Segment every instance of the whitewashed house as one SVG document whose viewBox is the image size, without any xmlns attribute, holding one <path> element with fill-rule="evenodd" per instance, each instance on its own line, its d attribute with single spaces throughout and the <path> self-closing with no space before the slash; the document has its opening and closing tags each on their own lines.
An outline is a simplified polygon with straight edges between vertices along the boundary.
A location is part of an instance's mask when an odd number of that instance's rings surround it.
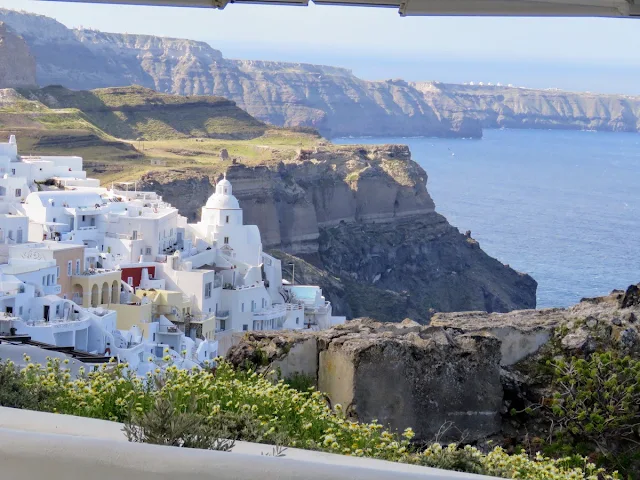
<svg viewBox="0 0 640 480">
<path fill-rule="evenodd" d="M 344 322 L 344 317 L 333 317 L 331 306 L 317 286 L 284 285 L 280 260 L 263 252 L 259 227 L 243 224 L 243 212 L 228 180 L 223 178 L 203 207 L 200 222 L 191 224 L 171 205 L 154 192 L 141 192 L 127 184 L 111 189 L 100 187 L 99 182 L 86 176 L 79 157 L 19 157 L 14 136 L 7 144 L 0 144 L 0 194 L 0 248 L 0 271 L 4 276 L 8 292 L 22 289 L 20 298 L 30 298 L 31 311 L 24 311 L 26 303 L 8 299 L 0 313 L 11 319 L 13 329 L 19 333 L 28 332 L 57 345 L 69 343 L 126 361 L 140 373 L 152 368 L 166 355 L 187 369 L 226 352 L 218 343 L 218 336 L 230 339 L 233 332 L 305 328 L 320 329 Z M 48 330 L 54 323 L 61 335 L 54 335 Z M 76 322 L 82 319 L 88 330 Z"/>
</svg>

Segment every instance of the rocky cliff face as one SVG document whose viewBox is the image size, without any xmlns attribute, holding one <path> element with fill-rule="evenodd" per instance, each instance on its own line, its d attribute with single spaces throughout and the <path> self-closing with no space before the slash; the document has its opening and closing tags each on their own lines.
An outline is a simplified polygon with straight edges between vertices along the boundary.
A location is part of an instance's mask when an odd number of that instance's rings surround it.
<svg viewBox="0 0 640 480">
<path fill-rule="evenodd" d="M 499 311 L 535 307 L 536 282 L 529 276 L 518 273 L 485 254 L 474 240 L 463 235 L 436 212 L 434 204 L 426 189 L 427 173 L 412 160 L 407 146 L 341 146 L 321 144 L 303 160 L 298 159 L 273 166 L 230 166 L 227 172 L 244 212 L 244 223 L 259 225 L 265 249 L 279 250 L 281 256 L 291 255 L 283 264 L 296 262 L 296 278 L 298 282 L 320 283 L 338 311 L 351 317 L 367 315 L 380 319 L 399 321 L 408 316 L 426 322 L 434 311 L 476 310 Z M 195 219 L 212 190 L 217 178 L 152 173 L 143 177 L 144 187 L 157 191 L 189 217 Z"/>
<path fill-rule="evenodd" d="M 27 45 L 23 39 L 8 29 L 4 23 L 0 22 L 0 88 L 5 88 L 29 86 L 35 85 L 36 81 L 36 67 L 35 60 L 31 54 Z"/>
<path fill-rule="evenodd" d="M 431 82 L 409 83 L 401 80 L 367 81 L 357 78 L 347 69 L 307 64 L 225 59 L 219 51 L 202 42 L 142 35 L 104 33 L 91 30 L 72 30 L 52 19 L 42 16 L 0 9 L 0 18 L 25 39 L 37 60 L 37 80 L 40 85 L 60 84 L 73 89 L 88 89 L 136 84 L 162 92 L 184 95 L 218 95 L 231 99 L 256 118 L 278 126 L 306 126 L 316 128 L 325 136 L 394 136 L 482 137 L 482 127 L 594 129 L 637 132 L 640 127 L 640 99 L 636 97 L 559 92 L 500 87 L 450 85 Z"/>
<path fill-rule="evenodd" d="M 556 90 L 539 90 L 499 86 L 459 85 L 435 83 L 413 83 L 412 86 L 431 99 L 437 110 L 453 114 L 465 114 L 480 121 L 484 128 L 528 128 L 594 130 L 633 132 L 640 130 L 640 97 L 567 92 Z"/>
</svg>

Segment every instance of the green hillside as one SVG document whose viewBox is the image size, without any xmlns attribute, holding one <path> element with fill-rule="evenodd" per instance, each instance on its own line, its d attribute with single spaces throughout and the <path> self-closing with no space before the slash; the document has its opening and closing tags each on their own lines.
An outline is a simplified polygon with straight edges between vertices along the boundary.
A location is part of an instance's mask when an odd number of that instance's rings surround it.
<svg viewBox="0 0 640 480">
<path fill-rule="evenodd" d="M 130 140 L 141 138 L 148 140 L 162 140 L 195 137 L 226 139 L 248 139 L 260 136 L 267 130 L 267 126 L 236 106 L 235 103 L 221 97 L 203 96 L 182 96 L 163 94 L 138 86 L 100 89 L 91 91 L 73 91 L 57 85 L 40 89 L 21 89 L 17 91 L 25 99 L 57 111 L 61 109 L 69 110 L 113 137 Z M 69 121 L 59 118 L 63 125 Z"/>
<path fill-rule="evenodd" d="M 196 170 L 213 173 L 226 169 L 229 161 L 246 164 L 267 164 L 295 158 L 298 148 L 312 146 L 320 139 L 316 132 L 303 130 L 289 130 L 270 126 L 257 120 L 231 102 L 221 97 L 205 96 L 182 96 L 163 94 L 138 86 L 100 89 L 91 91 L 73 91 L 56 85 L 40 89 L 0 90 L 0 138 L 16 133 L 20 151 L 26 154 L 54 155 L 59 154 L 83 156 L 87 171 L 104 182 L 135 179 L 150 170 Z M 227 150 L 230 160 L 226 163 L 219 158 L 223 149 Z"/>
</svg>

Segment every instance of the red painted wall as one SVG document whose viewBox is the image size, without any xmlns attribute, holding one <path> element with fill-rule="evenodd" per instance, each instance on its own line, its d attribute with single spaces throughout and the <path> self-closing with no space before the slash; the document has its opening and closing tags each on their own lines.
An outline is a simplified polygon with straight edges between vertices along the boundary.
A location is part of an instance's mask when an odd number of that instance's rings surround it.
<svg viewBox="0 0 640 480">
<path fill-rule="evenodd" d="M 138 267 L 132 267 L 122 268 L 121 273 L 121 279 L 127 284 L 129 276 L 133 278 L 133 287 L 135 288 L 139 287 L 141 281 L 142 269 L 147 268 L 150 276 L 155 277 L 155 267 L 151 266 L 146 267 L 142 266 Z"/>
</svg>

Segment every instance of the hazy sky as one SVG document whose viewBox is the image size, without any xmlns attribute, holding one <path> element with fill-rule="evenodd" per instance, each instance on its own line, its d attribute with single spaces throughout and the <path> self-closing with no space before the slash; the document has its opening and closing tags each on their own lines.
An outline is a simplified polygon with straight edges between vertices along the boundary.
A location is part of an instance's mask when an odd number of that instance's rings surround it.
<svg viewBox="0 0 640 480">
<path fill-rule="evenodd" d="M 224 10 L 78 4 L 24 0 L 0 0 L 0 6 L 40 13 L 55 18 L 69 27 L 81 26 L 116 32 L 142 33 L 202 40 L 221 50 L 226 57 L 296 61 L 346 66 L 365 79 L 402 78 L 410 80 L 477 81 L 510 83 L 534 87 L 557 87 L 569 89 L 640 94 L 640 53 L 640 19 L 594 19 L 399 17 L 397 10 L 354 7 L 283 7 L 231 4 Z"/>
</svg>

